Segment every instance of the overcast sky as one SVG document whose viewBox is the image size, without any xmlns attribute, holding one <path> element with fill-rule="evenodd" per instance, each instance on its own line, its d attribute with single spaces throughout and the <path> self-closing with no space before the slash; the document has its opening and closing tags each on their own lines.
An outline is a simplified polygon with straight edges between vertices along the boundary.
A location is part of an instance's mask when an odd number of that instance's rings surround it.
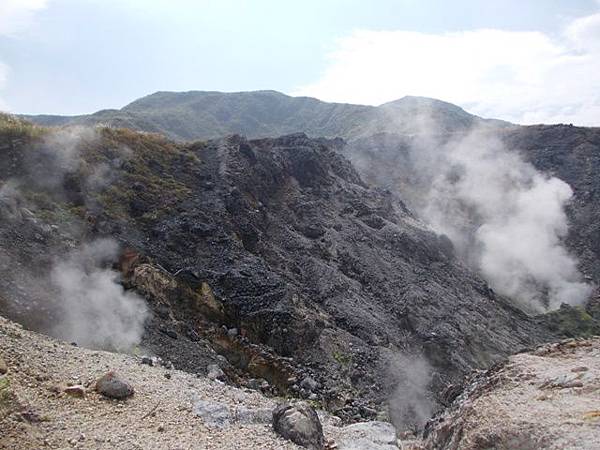
<svg viewBox="0 0 600 450">
<path fill-rule="evenodd" d="M 408 95 L 430 96 L 455 103 L 474 113 L 520 123 L 561 122 L 600 126 L 600 1 L 591 0 L 337 0 L 0 0 L 0 109 L 18 113 L 75 114 L 120 107 L 137 98 L 159 90 L 209 90 L 232 91 L 273 89 L 294 95 L 310 95 L 327 101 L 378 104 Z"/>
</svg>

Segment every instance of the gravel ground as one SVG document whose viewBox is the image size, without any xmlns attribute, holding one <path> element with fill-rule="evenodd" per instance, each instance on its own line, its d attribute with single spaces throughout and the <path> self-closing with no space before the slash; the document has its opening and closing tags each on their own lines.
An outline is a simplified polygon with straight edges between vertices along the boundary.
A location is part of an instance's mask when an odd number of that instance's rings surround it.
<svg viewBox="0 0 600 450">
<path fill-rule="evenodd" d="M 0 317 L 0 358 L 6 362 L 9 370 L 0 386 L 0 448 L 13 450 L 42 448 L 61 449 L 73 448 L 86 449 L 297 449 L 298 447 L 280 438 L 273 432 L 270 424 L 246 424 L 234 423 L 227 427 L 206 426 L 203 420 L 192 413 L 194 400 L 202 399 L 221 403 L 232 408 L 243 407 L 253 409 L 273 408 L 276 402 L 256 392 L 238 389 L 180 371 L 142 365 L 136 357 L 75 347 L 23 329 L 18 325 Z M 110 370 L 114 370 L 134 386 L 136 394 L 128 400 L 120 401 L 106 399 L 93 390 L 95 380 Z M 79 384 L 87 387 L 84 398 L 77 398 L 62 392 L 65 386 Z"/>
</svg>

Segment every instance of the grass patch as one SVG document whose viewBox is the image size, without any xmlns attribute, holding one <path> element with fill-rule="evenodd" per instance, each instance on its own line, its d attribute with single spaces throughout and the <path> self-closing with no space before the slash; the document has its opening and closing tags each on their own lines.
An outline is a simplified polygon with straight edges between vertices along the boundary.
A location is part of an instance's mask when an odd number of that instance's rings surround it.
<svg viewBox="0 0 600 450">
<path fill-rule="evenodd" d="M 0 113 L 0 135 L 16 138 L 21 137 L 27 137 L 35 139 L 39 138 L 45 135 L 49 130 L 48 128 L 39 126 L 5 113 Z"/>
<path fill-rule="evenodd" d="M 344 366 L 348 366 L 352 363 L 352 359 L 351 355 L 338 351 L 334 351 L 332 355 L 333 359 L 341 365 Z"/>
<path fill-rule="evenodd" d="M 9 415 L 16 409 L 18 405 L 14 394 L 11 388 L 9 379 L 5 376 L 0 377 L 0 421 Z"/>
<path fill-rule="evenodd" d="M 571 306 L 564 304 L 558 310 L 552 311 L 542 316 L 544 321 L 546 321 L 550 329 L 562 336 L 571 338 L 580 337 L 588 337 L 600 335 L 600 321 L 593 317 L 582 306 Z"/>
</svg>

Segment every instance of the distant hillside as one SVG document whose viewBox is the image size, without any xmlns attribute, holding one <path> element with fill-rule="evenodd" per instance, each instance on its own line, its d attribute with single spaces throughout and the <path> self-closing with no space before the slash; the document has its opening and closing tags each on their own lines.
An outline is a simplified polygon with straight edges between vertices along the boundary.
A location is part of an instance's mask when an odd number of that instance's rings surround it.
<svg viewBox="0 0 600 450">
<path fill-rule="evenodd" d="M 293 97 L 274 91 L 264 91 L 229 93 L 197 91 L 181 92 L 158 92 L 135 101 L 119 110 L 102 110 L 90 115 L 68 117 L 47 115 L 22 116 L 36 124 L 53 126 L 71 124 L 103 124 L 145 131 L 158 132 L 178 140 L 192 140 L 218 138 L 225 135 L 240 134 L 250 138 L 269 137 L 301 132 L 314 137 L 340 137 L 352 139 L 384 132 L 413 133 L 420 130 L 425 124 L 422 119 L 424 114 L 435 119 L 438 132 L 462 131 L 479 122 L 489 122 L 500 125 L 506 122 L 481 119 L 452 104 L 433 99 L 418 97 L 406 97 L 377 107 L 337 103 L 329 103 L 307 97 Z"/>
</svg>

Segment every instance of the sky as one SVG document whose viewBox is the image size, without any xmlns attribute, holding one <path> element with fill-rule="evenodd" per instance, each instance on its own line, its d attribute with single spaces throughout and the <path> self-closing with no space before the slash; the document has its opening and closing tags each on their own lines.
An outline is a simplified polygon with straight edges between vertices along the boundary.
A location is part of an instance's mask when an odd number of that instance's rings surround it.
<svg viewBox="0 0 600 450">
<path fill-rule="evenodd" d="M 292 95 L 306 95 L 329 101 L 378 105 L 408 95 L 428 96 L 455 103 L 476 114 L 522 123 L 569 123 L 600 126 L 600 0 L 369 0 L 309 0 L 297 1 L 275 0 L 0 0 L 0 109 L 15 113 L 84 114 L 107 108 L 119 108 L 139 97 L 158 91 L 218 90 L 231 91 L 273 89 Z"/>
</svg>

